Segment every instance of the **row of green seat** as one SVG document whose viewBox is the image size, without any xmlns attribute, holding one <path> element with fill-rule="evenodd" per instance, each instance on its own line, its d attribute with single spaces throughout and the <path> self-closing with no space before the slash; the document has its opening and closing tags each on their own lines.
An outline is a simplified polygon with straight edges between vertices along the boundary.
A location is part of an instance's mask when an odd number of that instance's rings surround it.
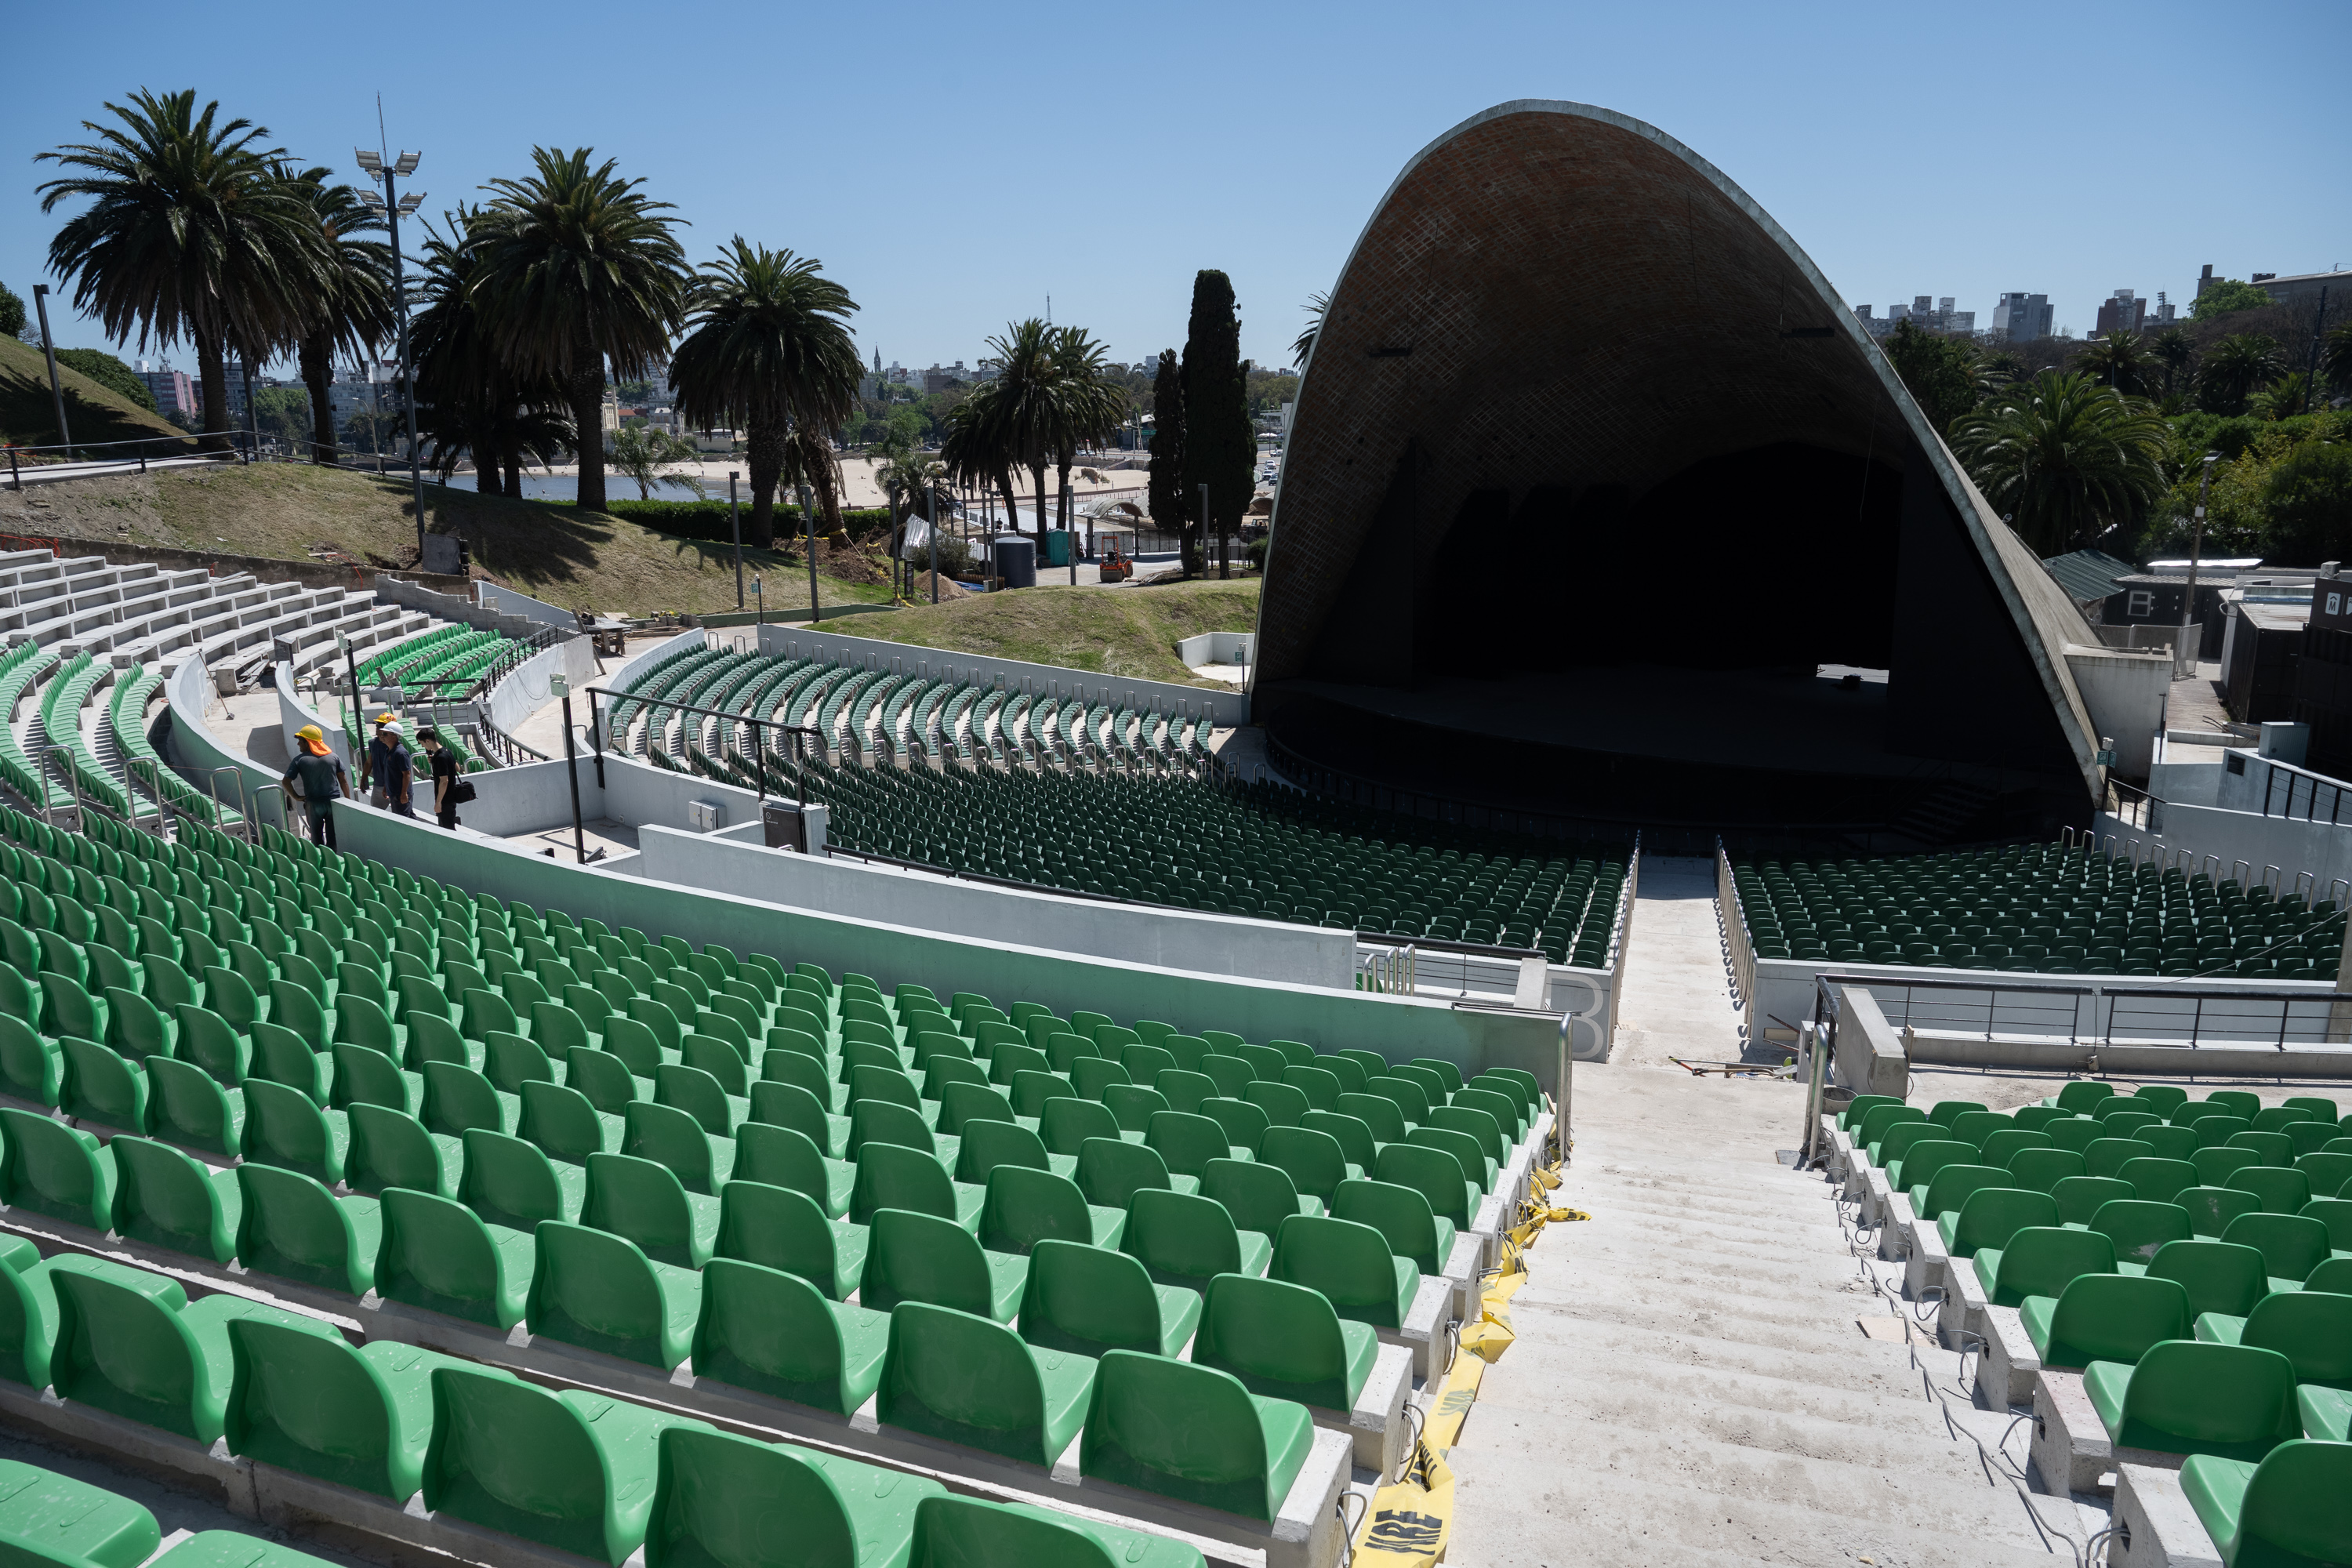
<svg viewBox="0 0 2352 1568">
<path fill-rule="evenodd" d="M 1202 1563 L 1199 1551 L 1171 1540 L 1043 1509 L 951 1498 L 943 1485 L 784 1443 L 761 1443 L 695 1420 L 591 1393 L 546 1391 L 499 1370 L 391 1341 L 353 1347 L 323 1321 L 224 1293 L 192 1301 L 173 1279 L 107 1260 L 67 1256 L 34 1263 L 16 1241 L 0 1258 L 16 1293 L 47 1306 L 38 1360 L 58 1399 L 210 1444 L 245 1459 L 403 1503 L 415 1498 L 429 1513 L 617 1565 L 642 1550 L 647 1564 L 725 1564 L 729 1568 L 904 1568 L 1027 1564 L 1105 1568 L 1120 1562 L 1178 1568 Z M 161 1544 L 154 1518 L 137 1504 L 31 1467 L 0 1461 L 0 1548 L 19 1547 L 36 1562 L 135 1568 Z M 320 1560 L 234 1531 L 202 1533 L 153 1561 L 174 1568 L 305 1568 Z M 1114 1368 L 1097 1380 L 1099 1473 L 1137 1459 L 1120 1441 L 1134 1428 L 1133 1394 Z M 898 1397 L 914 1400 L 915 1357 L 901 1350 Z M 1207 1374 L 1174 1392 L 1197 1406 Z"/>
</svg>

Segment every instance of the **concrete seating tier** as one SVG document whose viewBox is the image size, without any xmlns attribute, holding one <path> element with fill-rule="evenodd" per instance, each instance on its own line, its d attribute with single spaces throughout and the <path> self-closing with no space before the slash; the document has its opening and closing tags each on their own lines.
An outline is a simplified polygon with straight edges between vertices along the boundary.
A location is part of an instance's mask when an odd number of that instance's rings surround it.
<svg viewBox="0 0 2352 1568">
<path fill-rule="evenodd" d="M 1349 1465 L 1391 1472 L 1411 1452 L 1407 1402 L 1426 1402 L 1550 1124 L 1533 1079 L 1241 1037 L 929 990 L 621 930 L 465 892 L 266 830 L 257 847 L 187 824 L 175 844 L 96 817 L 83 836 L 6 811 L 0 826 L 0 1198 L 12 1229 L 86 1252 L 131 1257 L 485 1361 L 533 1346 L 614 1393 L 688 1386 L 730 1411 L 750 1400 L 782 1421 L 868 1421 L 878 1456 L 919 1450 L 950 1473 L 1064 1475 L 1090 1508 L 1241 1532 L 1285 1563 L 1305 1550 Z"/>
<path fill-rule="evenodd" d="M 2252 1092 L 2146 1085 L 2126 1095 L 2106 1083 L 2081 1079 L 2043 1102 L 2004 1114 L 1958 1100 L 1919 1108 L 1888 1097 L 1857 1097 L 1831 1126 L 1832 1172 L 1878 1232 L 1881 1257 L 1905 1260 L 1905 1295 L 1937 1307 L 1944 1342 L 1976 1352 L 1978 1405 L 2032 1414 L 2030 1476 L 2042 1492 L 2111 1499 L 2119 1538 L 2129 1530 L 2133 1560 L 2158 1563 L 2342 1561 L 2352 1552 L 2352 1521 L 2341 1503 L 2352 1467 L 2352 1122 L 2327 1097 L 2296 1095 L 2265 1107 Z"/>
<path fill-rule="evenodd" d="M 1733 868 L 1743 916 L 1758 957 L 2041 973 L 2315 979 L 2335 975 L 2344 939 L 2345 915 L 2334 904 L 2226 879 L 2116 860 L 2087 849 L 2034 844 L 1956 855 L 1827 862 L 1745 861 Z"/>
<path fill-rule="evenodd" d="M 850 848 L 1004 879 L 1222 912 L 1402 935 L 1541 949 L 1553 963 L 1607 963 L 1626 876 L 1624 853 L 1562 852 L 1559 841 L 1459 829 L 1318 800 L 1267 785 L 1221 788 L 1183 779 L 1043 772 L 843 766 L 770 761 L 771 788 L 792 789 L 802 777 L 830 806 L 829 841 Z M 704 770 L 748 787 L 758 781 L 744 768 L 704 759 Z"/>
</svg>

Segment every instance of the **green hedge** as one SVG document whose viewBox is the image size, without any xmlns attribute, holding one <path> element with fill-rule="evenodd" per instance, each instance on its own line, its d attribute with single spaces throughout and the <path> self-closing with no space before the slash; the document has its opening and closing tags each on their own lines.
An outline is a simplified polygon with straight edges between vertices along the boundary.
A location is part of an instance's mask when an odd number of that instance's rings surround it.
<svg viewBox="0 0 2352 1568">
<path fill-rule="evenodd" d="M 609 501 L 606 511 L 664 533 L 683 538 L 725 543 L 732 542 L 734 526 L 728 503 L 724 500 L 683 501 L 624 500 Z M 853 536 L 886 531 L 890 521 L 887 509 L 846 509 L 842 514 L 845 529 Z M 798 506 L 779 504 L 775 509 L 775 528 L 779 536 L 799 534 L 802 529 Z M 741 505 L 747 520 L 751 505 L 746 500 Z"/>
</svg>

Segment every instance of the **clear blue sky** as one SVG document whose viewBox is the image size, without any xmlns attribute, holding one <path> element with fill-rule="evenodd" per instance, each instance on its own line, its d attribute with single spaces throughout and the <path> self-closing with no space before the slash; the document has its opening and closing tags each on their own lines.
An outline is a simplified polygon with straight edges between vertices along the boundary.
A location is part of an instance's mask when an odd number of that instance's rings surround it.
<svg viewBox="0 0 2352 1568">
<path fill-rule="evenodd" d="M 1226 268 L 1242 300 L 1244 354 L 1284 363 L 1306 298 L 1329 284 L 1379 196 L 1412 152 L 1489 104 L 1526 96 L 1593 101 L 1654 122 L 1717 163 L 1780 221 L 1852 303 L 1952 294 L 1986 326 L 1998 291 L 2042 290 L 2079 334 L 2115 286 L 2187 298 L 2202 262 L 2230 276 L 2352 266 L 2352 222 L 2340 137 L 2352 14 L 2345 0 L 1961 5 L 1548 3 L 1278 5 L 509 5 L 411 0 L 400 5 L 28 5 L 9 14 L 0 139 L 0 278 L 30 300 L 57 219 L 39 214 L 34 153 L 82 137 L 77 123 L 134 88 L 189 88 L 262 123 L 297 156 L 352 174 L 351 148 L 374 144 L 380 89 L 393 148 L 422 148 L 429 213 L 524 166 L 532 143 L 591 144 L 678 207 L 698 260 L 734 232 L 819 257 L 861 301 L 860 342 L 911 366 L 975 358 L 1008 319 L 1044 311 L 1088 326 L 1130 361 L 1181 343 L 1194 269 Z M 65 321 L 60 342 L 100 346 L 94 325 Z"/>
</svg>

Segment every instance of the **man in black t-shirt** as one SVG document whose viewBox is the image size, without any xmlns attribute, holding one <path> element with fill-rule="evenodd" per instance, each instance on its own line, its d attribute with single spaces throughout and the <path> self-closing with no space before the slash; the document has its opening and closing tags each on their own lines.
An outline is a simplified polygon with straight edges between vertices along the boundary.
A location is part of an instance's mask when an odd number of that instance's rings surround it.
<svg viewBox="0 0 2352 1568">
<path fill-rule="evenodd" d="M 338 795 L 349 797 L 352 791 L 343 763 L 330 750 L 318 725 L 305 725 L 297 731 L 297 753 L 281 778 L 281 789 L 290 804 L 298 798 L 301 801 L 311 842 L 331 847 L 337 847 L 331 808 Z"/>
<path fill-rule="evenodd" d="M 418 731 L 418 740 L 425 747 L 430 762 L 430 773 L 434 789 L 434 805 L 438 825 L 445 829 L 454 830 L 458 825 L 457 804 L 452 797 L 459 776 L 455 757 L 442 743 L 436 730 L 425 726 Z"/>
</svg>

